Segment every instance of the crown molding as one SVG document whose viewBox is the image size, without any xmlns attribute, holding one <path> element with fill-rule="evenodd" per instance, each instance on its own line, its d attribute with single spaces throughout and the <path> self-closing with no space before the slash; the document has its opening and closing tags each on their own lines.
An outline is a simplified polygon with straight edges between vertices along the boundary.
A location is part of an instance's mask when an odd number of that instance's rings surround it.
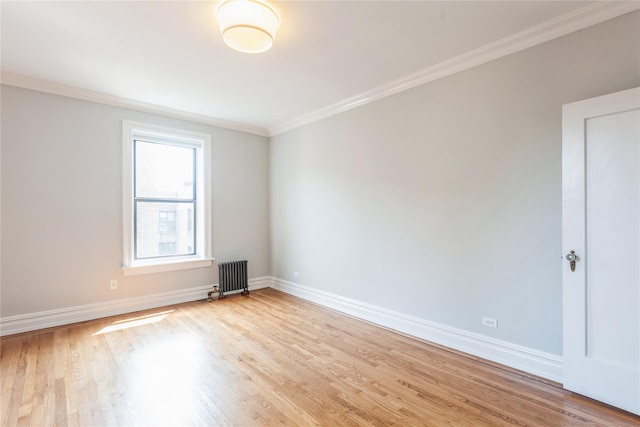
<svg viewBox="0 0 640 427">
<path fill-rule="evenodd" d="M 10 73 L 2 71 L 0 79 L 2 84 L 77 99 L 152 114 L 236 131 L 267 137 L 269 136 L 267 130 L 259 127 L 215 118 L 198 114 L 134 100 L 87 90 L 54 82 Z"/>
<path fill-rule="evenodd" d="M 267 129 L 269 136 L 274 136 L 372 102 L 442 78 L 549 41 L 634 11 L 640 9 L 640 1 L 600 1 L 514 34 L 421 70 L 310 113 Z"/>
<path fill-rule="evenodd" d="M 543 43 L 640 9 L 640 0 L 628 1 L 600 1 L 517 33 L 410 74 L 336 103 L 266 129 L 246 124 L 224 120 L 189 112 L 91 91 L 53 82 L 5 72 L 1 71 L 1 83 L 13 86 L 123 108 L 261 136 L 271 137 L 378 100 L 416 87 Z"/>
</svg>

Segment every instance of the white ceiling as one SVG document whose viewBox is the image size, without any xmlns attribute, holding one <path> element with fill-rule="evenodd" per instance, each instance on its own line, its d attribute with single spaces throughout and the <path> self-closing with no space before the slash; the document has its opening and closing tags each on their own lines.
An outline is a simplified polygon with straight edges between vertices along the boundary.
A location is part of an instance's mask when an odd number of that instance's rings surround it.
<svg viewBox="0 0 640 427">
<path fill-rule="evenodd" d="M 201 1 L 23 2 L 1 1 L 1 65 L 4 83 L 8 76 L 41 80 L 201 116 L 247 125 L 268 134 L 303 117 L 312 117 L 315 112 L 372 91 L 386 84 L 472 52 L 526 30 L 593 7 L 595 2 L 566 1 L 271 1 L 281 16 L 281 25 L 272 50 L 261 54 L 244 54 L 231 50 L 223 44 L 214 16 L 215 2 Z"/>
</svg>

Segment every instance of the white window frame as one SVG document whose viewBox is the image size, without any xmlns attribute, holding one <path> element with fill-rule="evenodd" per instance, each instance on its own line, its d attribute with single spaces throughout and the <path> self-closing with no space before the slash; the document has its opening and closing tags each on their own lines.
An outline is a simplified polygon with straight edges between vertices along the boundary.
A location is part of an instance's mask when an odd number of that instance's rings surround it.
<svg viewBox="0 0 640 427">
<path fill-rule="evenodd" d="M 122 270 L 125 276 L 197 268 L 209 267 L 213 265 L 212 251 L 211 224 L 212 201 L 211 194 L 211 139 L 210 135 L 124 120 L 123 125 L 123 258 Z M 134 256 L 134 165 L 134 139 L 144 139 L 163 140 L 176 145 L 187 146 L 196 149 L 196 213 L 196 255 L 170 257 L 146 260 L 136 260 Z"/>
</svg>

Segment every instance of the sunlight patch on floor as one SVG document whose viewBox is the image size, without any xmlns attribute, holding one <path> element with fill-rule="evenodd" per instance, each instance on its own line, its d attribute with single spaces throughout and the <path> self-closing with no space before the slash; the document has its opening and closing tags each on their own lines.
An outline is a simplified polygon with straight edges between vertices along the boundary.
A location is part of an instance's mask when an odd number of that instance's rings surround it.
<svg viewBox="0 0 640 427">
<path fill-rule="evenodd" d="M 102 329 L 94 334 L 93 335 L 98 335 L 116 331 L 125 329 L 154 323 L 159 322 L 166 318 L 173 310 L 162 312 L 118 321 L 114 322 L 113 324 Z"/>
<path fill-rule="evenodd" d="M 154 425 L 185 425 L 194 423 L 193 416 L 202 396 L 201 369 L 203 349 L 199 341 L 188 335 L 181 335 L 173 337 L 166 337 L 161 341 L 146 344 L 136 349 L 135 354 L 132 359 L 132 368 L 128 375 L 128 388 L 132 390 L 133 402 L 138 411 L 145 413 L 145 417 Z"/>
</svg>

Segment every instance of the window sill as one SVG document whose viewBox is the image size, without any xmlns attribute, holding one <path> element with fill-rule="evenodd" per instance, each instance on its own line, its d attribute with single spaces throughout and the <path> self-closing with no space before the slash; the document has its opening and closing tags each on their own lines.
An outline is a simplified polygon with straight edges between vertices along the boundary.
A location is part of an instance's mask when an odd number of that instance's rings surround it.
<svg viewBox="0 0 640 427">
<path fill-rule="evenodd" d="M 214 259 L 212 258 L 207 258 L 205 259 L 199 258 L 197 259 L 187 259 L 158 262 L 139 263 L 134 265 L 122 267 L 124 276 L 128 276 L 163 272 L 199 268 L 212 267 Z"/>
</svg>

